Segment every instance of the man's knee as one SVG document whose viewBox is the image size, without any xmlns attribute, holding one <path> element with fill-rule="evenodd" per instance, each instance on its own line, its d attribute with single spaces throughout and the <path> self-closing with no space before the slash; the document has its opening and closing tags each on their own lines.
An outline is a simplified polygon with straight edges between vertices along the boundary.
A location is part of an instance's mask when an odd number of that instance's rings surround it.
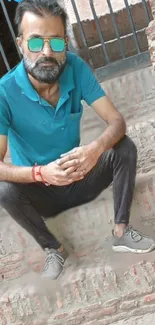
<svg viewBox="0 0 155 325">
<path fill-rule="evenodd" d="M 16 184 L 11 183 L 7 182 L 0 182 L 0 205 L 5 207 L 7 205 L 11 202 L 15 201 L 18 197 L 19 196 L 18 193 L 18 186 L 17 188 Z"/>
<path fill-rule="evenodd" d="M 120 143 L 116 144 L 115 149 L 121 158 L 128 162 L 128 163 L 132 161 L 136 161 L 137 159 L 137 149 L 135 144 L 132 140 L 132 139 L 127 136 L 125 136 L 118 142 Z"/>
</svg>

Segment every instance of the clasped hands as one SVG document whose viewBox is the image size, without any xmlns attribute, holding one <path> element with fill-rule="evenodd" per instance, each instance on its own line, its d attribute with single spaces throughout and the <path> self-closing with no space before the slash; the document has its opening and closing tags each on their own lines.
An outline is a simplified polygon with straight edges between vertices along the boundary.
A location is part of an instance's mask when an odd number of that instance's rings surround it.
<svg viewBox="0 0 155 325">
<path fill-rule="evenodd" d="M 96 164 L 98 160 L 100 155 L 98 146 L 95 142 L 91 143 L 91 144 L 75 148 L 69 152 L 64 154 L 59 157 L 61 158 L 47 165 L 42 167 L 42 175 L 44 179 L 48 184 L 58 186 L 63 186 L 68 185 L 81 180 L 89 173 Z"/>
</svg>

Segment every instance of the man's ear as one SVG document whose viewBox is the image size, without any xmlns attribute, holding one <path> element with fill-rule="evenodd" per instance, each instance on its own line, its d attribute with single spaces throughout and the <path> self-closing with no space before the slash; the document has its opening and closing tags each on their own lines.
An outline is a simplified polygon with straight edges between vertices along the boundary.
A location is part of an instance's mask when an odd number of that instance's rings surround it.
<svg viewBox="0 0 155 325">
<path fill-rule="evenodd" d="M 67 46 L 69 42 L 69 38 L 66 34 L 65 39 Z"/>
<path fill-rule="evenodd" d="M 23 50 L 21 46 L 19 46 L 20 51 L 23 56 Z"/>
<path fill-rule="evenodd" d="M 69 37 L 67 36 L 65 36 L 66 46 L 67 51 L 68 50 L 69 42 Z"/>
<path fill-rule="evenodd" d="M 21 54 L 23 54 L 22 43 L 22 41 L 20 37 L 18 37 L 16 38 L 17 44 L 18 46 Z"/>
</svg>

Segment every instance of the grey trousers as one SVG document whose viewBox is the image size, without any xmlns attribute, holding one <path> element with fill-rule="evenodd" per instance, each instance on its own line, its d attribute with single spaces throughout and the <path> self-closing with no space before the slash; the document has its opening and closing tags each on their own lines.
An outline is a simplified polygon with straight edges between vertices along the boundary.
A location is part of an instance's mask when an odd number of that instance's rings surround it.
<svg viewBox="0 0 155 325">
<path fill-rule="evenodd" d="M 43 249 L 48 248 L 58 249 L 61 245 L 50 232 L 46 226 L 42 218 L 54 217 L 61 212 L 76 206 L 89 202 L 94 199 L 113 182 L 114 211 L 116 224 L 129 224 L 130 210 L 133 197 L 133 192 L 135 183 L 137 156 L 136 146 L 126 135 L 115 147 L 102 155 L 99 159 L 97 164 L 87 176 L 82 180 L 69 185 L 60 187 L 56 186 L 52 186 L 46 187 L 43 183 L 23 184 L 4 182 L 0 182 L 0 204 L 18 224 L 19 224 L 29 233 L 30 233 Z"/>
</svg>

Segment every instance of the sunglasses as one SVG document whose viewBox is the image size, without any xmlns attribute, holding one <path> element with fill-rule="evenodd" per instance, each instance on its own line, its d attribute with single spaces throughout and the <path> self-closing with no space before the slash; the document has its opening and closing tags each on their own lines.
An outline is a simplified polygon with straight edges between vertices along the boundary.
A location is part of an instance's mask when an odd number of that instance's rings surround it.
<svg viewBox="0 0 155 325">
<path fill-rule="evenodd" d="M 64 39 L 60 38 L 45 38 L 37 37 L 33 37 L 27 40 L 27 42 L 29 51 L 34 52 L 34 53 L 41 52 L 43 49 L 46 41 L 47 42 L 51 45 L 50 46 L 52 51 L 60 53 L 64 51 L 66 47 L 66 41 Z"/>
</svg>

